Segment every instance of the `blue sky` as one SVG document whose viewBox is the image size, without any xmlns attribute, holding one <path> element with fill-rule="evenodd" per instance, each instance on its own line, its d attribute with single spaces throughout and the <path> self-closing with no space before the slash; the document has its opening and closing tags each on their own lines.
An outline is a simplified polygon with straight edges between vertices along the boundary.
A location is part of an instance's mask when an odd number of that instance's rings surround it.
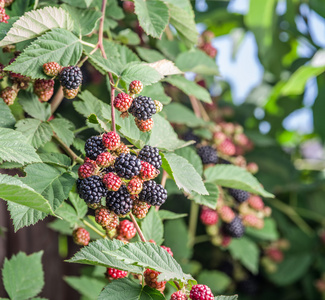
<svg viewBox="0 0 325 300">
<path fill-rule="evenodd" d="M 232 92 L 234 103 L 238 105 L 244 102 L 250 91 L 261 83 L 264 70 L 257 57 L 257 48 L 254 36 L 251 32 L 247 32 L 241 43 L 235 59 L 231 57 L 233 46 L 233 42 L 230 35 L 222 36 L 214 39 L 213 44 L 218 50 L 217 60 L 220 70 L 221 75 L 225 80 L 229 82 L 232 88 Z M 317 95 L 317 88 L 316 79 L 314 78 L 308 81 L 304 98 L 304 108 L 294 111 L 284 120 L 283 125 L 286 129 L 291 131 L 296 130 L 301 133 L 309 133 L 313 131 L 313 119 L 311 107 Z M 313 11 L 309 11 L 308 6 L 302 4 L 301 9 L 301 13 L 308 17 L 310 26 L 311 35 L 315 44 L 325 48 L 325 20 Z M 242 14 L 246 14 L 249 8 L 249 0 L 231 0 L 228 6 L 229 11 Z M 299 55 L 305 57 L 310 57 L 311 51 L 310 46 L 308 46 L 302 41 L 299 48 Z M 280 0 L 277 6 L 277 14 L 283 14 L 286 10 L 286 1 Z M 304 20 L 297 18 L 296 21 L 299 31 L 303 32 L 306 30 Z M 261 122 L 260 129 L 262 133 L 267 133 L 271 126 L 265 122 Z M 199 0 L 196 5 L 198 9 L 205 10 L 205 0 Z M 205 30 L 203 25 L 198 26 L 199 31 Z"/>
</svg>

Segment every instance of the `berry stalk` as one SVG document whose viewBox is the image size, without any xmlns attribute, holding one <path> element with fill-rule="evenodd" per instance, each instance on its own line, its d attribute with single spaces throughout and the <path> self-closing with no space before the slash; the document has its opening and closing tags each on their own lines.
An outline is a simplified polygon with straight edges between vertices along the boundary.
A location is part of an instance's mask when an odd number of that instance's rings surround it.
<svg viewBox="0 0 325 300">
<path fill-rule="evenodd" d="M 141 241 L 146 242 L 146 240 L 136 220 L 132 213 L 130 213 L 130 217 L 132 221 L 133 222 L 138 234 L 140 237 Z"/>
<path fill-rule="evenodd" d="M 53 137 L 56 141 L 61 147 L 72 159 L 74 161 L 80 164 L 83 164 L 84 160 L 79 157 L 78 157 L 76 153 L 72 150 L 58 137 L 56 133 L 55 134 L 54 132 Z"/>
<path fill-rule="evenodd" d="M 86 220 L 82 220 L 83 223 L 90 228 L 100 236 L 105 239 L 107 239 L 107 236 L 101 232 L 95 227 L 87 221 Z"/>
</svg>

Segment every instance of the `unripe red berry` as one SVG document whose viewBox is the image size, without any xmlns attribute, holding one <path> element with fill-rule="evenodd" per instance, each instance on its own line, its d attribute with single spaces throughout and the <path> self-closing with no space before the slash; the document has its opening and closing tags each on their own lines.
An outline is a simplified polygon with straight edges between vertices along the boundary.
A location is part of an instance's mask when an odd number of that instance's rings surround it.
<svg viewBox="0 0 325 300">
<path fill-rule="evenodd" d="M 207 207 L 204 207 L 201 211 L 200 217 L 201 221 L 204 225 L 213 225 L 217 223 L 218 221 L 218 214 L 216 211 L 211 209 Z"/>
<path fill-rule="evenodd" d="M 135 80 L 131 82 L 129 86 L 129 90 L 130 94 L 138 94 L 142 91 L 143 87 L 143 85 L 140 81 L 136 80 Z"/>
<path fill-rule="evenodd" d="M 190 299 L 195 300 L 214 300 L 214 297 L 211 290 L 208 286 L 200 284 L 199 284 L 192 286 L 190 293 Z"/>
<path fill-rule="evenodd" d="M 89 232 L 85 229 L 80 227 L 76 229 L 75 229 L 72 234 L 74 242 L 79 245 L 84 246 L 88 245 L 89 241 L 90 241 L 90 237 Z"/>
<path fill-rule="evenodd" d="M 110 150 L 115 150 L 119 147 L 120 143 L 120 137 L 116 132 L 110 131 L 112 132 L 108 132 L 104 134 L 103 133 L 102 139 L 104 146 Z"/>
<path fill-rule="evenodd" d="M 262 229 L 264 226 L 264 220 L 257 217 L 257 216 L 253 214 L 249 214 L 242 217 L 242 221 L 245 226 L 252 227 L 258 229 Z"/>
<path fill-rule="evenodd" d="M 187 294 L 185 294 L 181 291 L 176 291 L 178 292 L 174 292 L 171 296 L 170 300 L 186 300 L 188 299 L 186 295 Z"/>
<path fill-rule="evenodd" d="M 283 252 L 280 250 L 276 248 L 270 247 L 272 248 L 267 249 L 266 251 L 266 255 L 273 261 L 277 263 L 279 263 L 283 261 L 284 257 Z"/>
<path fill-rule="evenodd" d="M 125 112 L 128 110 L 132 103 L 133 99 L 130 95 L 127 94 L 122 92 L 117 95 L 114 100 L 114 106 L 117 110 L 121 112 Z"/>
<path fill-rule="evenodd" d="M 229 138 L 226 138 L 218 147 L 217 149 L 222 153 L 228 156 L 233 156 L 236 152 L 236 148 L 235 146 Z"/>
<path fill-rule="evenodd" d="M 135 217 L 139 219 L 143 219 L 146 215 L 147 214 L 149 209 L 151 206 L 145 202 L 140 201 L 138 200 L 134 200 L 132 209 L 132 213 Z"/>
<path fill-rule="evenodd" d="M 9 106 L 13 104 L 17 96 L 18 92 L 17 90 L 11 87 L 6 87 L 5 89 L 1 91 L 0 96 L 8 106 Z"/>
<path fill-rule="evenodd" d="M 160 101 L 156 100 L 154 100 L 154 101 L 156 108 L 156 113 L 160 113 L 163 109 L 163 105 Z"/>
<path fill-rule="evenodd" d="M 134 13 L 135 7 L 134 2 L 130 1 L 123 1 L 123 8 L 126 13 L 130 13 L 128 14 Z"/>
<path fill-rule="evenodd" d="M 95 166 L 91 163 L 87 162 L 89 163 L 85 163 L 79 167 L 78 171 L 78 175 L 80 179 L 83 179 L 91 176 L 95 174 L 95 170 L 96 170 Z"/>
<path fill-rule="evenodd" d="M 247 201 L 249 205 L 249 206 L 258 211 L 262 211 L 264 208 L 264 203 L 261 197 L 260 197 L 256 195 L 250 195 L 250 196 Z"/>
<path fill-rule="evenodd" d="M 96 160 L 96 164 L 101 167 L 108 167 L 114 164 L 115 158 L 110 152 L 103 152 L 98 155 Z"/>
<path fill-rule="evenodd" d="M 124 237 L 129 240 L 133 238 L 136 234 L 136 229 L 131 221 L 127 220 L 124 220 L 119 224 L 118 229 L 118 235 Z"/>
<path fill-rule="evenodd" d="M 154 179 L 157 175 L 158 177 L 159 172 L 154 166 L 147 162 L 141 161 L 141 168 L 140 172 L 139 177 L 144 180 L 149 180 Z"/>
<path fill-rule="evenodd" d="M 148 131 L 152 130 L 154 123 L 153 119 L 152 118 L 145 121 L 141 120 L 138 120 L 136 117 L 135 120 L 136 125 L 140 131 L 144 132 L 148 132 Z"/>
<path fill-rule="evenodd" d="M 64 87 L 63 88 L 63 94 L 66 99 L 73 99 L 78 95 L 79 87 L 75 89 L 68 89 Z"/>
<path fill-rule="evenodd" d="M 118 191 L 121 186 L 122 182 L 121 178 L 113 173 L 111 172 L 109 173 L 104 175 L 103 180 L 103 182 L 108 190 L 111 191 Z"/>
<path fill-rule="evenodd" d="M 105 227 L 109 226 L 109 225 L 114 218 L 114 213 L 110 211 L 105 207 L 101 207 L 101 208 L 96 209 L 95 214 L 95 219 L 96 223 L 97 223 L 103 227 Z"/>
<path fill-rule="evenodd" d="M 43 70 L 46 75 L 53 77 L 57 76 L 60 72 L 61 70 L 61 66 L 56 62 L 50 62 L 48 63 L 44 63 L 43 66 Z"/>
<path fill-rule="evenodd" d="M 111 280 L 119 279 L 121 278 L 125 278 L 128 274 L 128 272 L 113 268 L 107 268 L 107 278 Z"/>
<path fill-rule="evenodd" d="M 165 288 L 166 282 L 167 281 L 157 281 L 158 275 L 161 273 L 159 272 L 154 270 L 148 269 L 146 269 L 144 273 L 145 282 L 149 287 L 160 290 Z"/>
<path fill-rule="evenodd" d="M 5 9 L 2 7 L 0 7 L 0 23 L 8 23 L 9 18 L 10 18 L 6 13 Z"/>
<path fill-rule="evenodd" d="M 173 252 L 172 252 L 171 248 L 167 247 L 163 245 L 160 246 L 160 247 L 167 251 L 173 258 Z"/>
<path fill-rule="evenodd" d="M 134 178 L 132 179 L 131 179 L 127 186 L 127 189 L 130 194 L 138 194 L 142 191 L 143 185 L 143 180 L 142 180 L 138 178 Z"/>
<path fill-rule="evenodd" d="M 235 214 L 232 209 L 228 206 L 222 206 L 219 210 L 219 215 L 223 222 L 229 223 L 233 221 L 236 215 Z"/>
</svg>

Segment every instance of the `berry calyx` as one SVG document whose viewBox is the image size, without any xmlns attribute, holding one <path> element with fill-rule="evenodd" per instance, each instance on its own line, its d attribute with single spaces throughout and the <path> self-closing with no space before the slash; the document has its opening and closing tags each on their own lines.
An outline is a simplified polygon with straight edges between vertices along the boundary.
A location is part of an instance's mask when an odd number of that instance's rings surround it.
<svg viewBox="0 0 325 300">
<path fill-rule="evenodd" d="M 213 225 L 217 223 L 218 221 L 218 213 L 214 210 L 211 209 L 207 207 L 204 207 L 201 212 L 200 216 L 201 222 L 205 225 Z"/>
<path fill-rule="evenodd" d="M 78 175 L 80 179 L 83 179 L 91 176 L 95 174 L 96 167 L 95 166 L 95 165 L 89 162 L 87 163 L 85 163 L 79 167 L 78 171 Z"/>
<path fill-rule="evenodd" d="M 111 153 L 107 152 L 103 152 L 98 155 L 96 159 L 96 164 L 101 167 L 108 167 L 114 164 L 115 160 L 115 158 Z"/>
<path fill-rule="evenodd" d="M 118 235 L 123 237 L 127 239 L 128 240 L 132 239 L 136 234 L 136 229 L 131 221 L 127 220 L 122 220 L 124 221 L 121 221 L 118 227 Z"/>
<path fill-rule="evenodd" d="M 142 180 L 138 178 L 135 178 L 131 179 L 127 186 L 127 188 L 128 192 L 132 195 L 136 195 L 140 193 L 143 187 L 143 180 Z"/>
<path fill-rule="evenodd" d="M 144 180 L 148 180 L 153 179 L 159 175 L 159 172 L 154 166 L 147 162 L 141 161 L 141 168 L 140 172 L 139 177 Z"/>
<path fill-rule="evenodd" d="M 146 215 L 147 214 L 149 209 L 151 206 L 144 202 L 138 200 L 134 200 L 132 209 L 132 213 L 135 217 L 139 219 L 143 219 Z"/>
<path fill-rule="evenodd" d="M 138 94 L 142 91 L 143 87 L 143 83 L 142 85 L 141 81 L 135 80 L 131 82 L 129 86 L 129 90 L 130 94 L 135 95 L 133 94 Z"/>
<path fill-rule="evenodd" d="M 176 291 L 178 292 L 174 292 L 171 296 L 170 300 L 186 300 L 188 299 L 186 295 L 187 294 L 185 294 L 181 291 Z"/>
<path fill-rule="evenodd" d="M 103 207 L 99 208 L 98 207 L 95 211 L 95 219 L 96 223 L 97 223 L 103 227 L 106 227 L 110 224 L 114 217 L 113 218 L 113 213 L 110 212 L 107 208 Z"/>
<path fill-rule="evenodd" d="M 106 132 L 108 133 L 103 134 L 102 139 L 103 144 L 107 149 L 111 150 L 115 150 L 119 147 L 120 143 L 120 137 L 116 132 L 112 131 L 110 132 Z"/>
<path fill-rule="evenodd" d="M 80 68 L 77 66 L 72 66 L 68 67 L 63 67 L 59 74 L 59 79 L 62 86 L 68 90 L 74 90 L 78 89 L 82 82 L 83 77 Z"/>
<path fill-rule="evenodd" d="M 18 92 L 17 90 L 11 87 L 6 87 L 5 89 L 1 91 L 0 96 L 8 106 L 9 106 L 13 104 L 17 96 Z"/>
<path fill-rule="evenodd" d="M 160 290 L 165 288 L 166 282 L 167 281 L 157 281 L 158 275 L 161 273 L 159 272 L 154 270 L 148 269 L 146 269 L 144 273 L 145 282 L 149 287 Z"/>
<path fill-rule="evenodd" d="M 45 74 L 51 77 L 54 77 L 58 75 L 61 70 L 61 66 L 56 62 L 48 62 L 43 64 L 43 70 Z"/>
<path fill-rule="evenodd" d="M 192 286 L 189 297 L 193 300 L 214 300 L 214 295 L 213 295 L 211 290 L 208 286 L 200 284 L 199 284 Z"/>
<path fill-rule="evenodd" d="M 111 191 L 118 191 L 121 186 L 122 182 L 121 178 L 114 174 L 115 173 L 110 172 L 110 173 L 104 175 L 103 180 L 103 182 L 108 190 Z"/>
<path fill-rule="evenodd" d="M 121 278 L 125 278 L 128 274 L 128 272 L 113 268 L 107 268 L 107 278 L 111 280 L 119 279 Z"/>
<path fill-rule="evenodd" d="M 154 123 L 153 119 L 151 118 L 147 120 L 143 121 L 144 120 L 140 120 L 136 118 L 135 119 L 135 123 L 139 130 L 143 132 L 148 132 L 152 130 Z"/>
<path fill-rule="evenodd" d="M 117 110 L 121 112 L 125 112 L 128 110 L 132 103 L 133 99 L 130 95 L 127 94 L 122 92 L 117 95 L 114 100 L 114 106 Z"/>
<path fill-rule="evenodd" d="M 80 227 L 76 229 L 75 229 L 72 234 L 74 242 L 78 245 L 85 246 L 87 246 L 89 243 L 90 239 L 90 235 L 88 231 L 85 229 Z"/>
</svg>

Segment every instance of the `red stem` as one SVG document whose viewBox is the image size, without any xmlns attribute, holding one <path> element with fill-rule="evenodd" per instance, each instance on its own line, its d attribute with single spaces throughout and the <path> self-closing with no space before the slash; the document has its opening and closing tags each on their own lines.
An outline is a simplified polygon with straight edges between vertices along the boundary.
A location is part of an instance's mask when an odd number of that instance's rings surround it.
<svg viewBox="0 0 325 300">
<path fill-rule="evenodd" d="M 140 237 L 140 239 L 144 242 L 146 242 L 146 240 L 136 220 L 132 213 L 130 213 L 130 217 L 137 231 L 137 232 Z"/>
</svg>

